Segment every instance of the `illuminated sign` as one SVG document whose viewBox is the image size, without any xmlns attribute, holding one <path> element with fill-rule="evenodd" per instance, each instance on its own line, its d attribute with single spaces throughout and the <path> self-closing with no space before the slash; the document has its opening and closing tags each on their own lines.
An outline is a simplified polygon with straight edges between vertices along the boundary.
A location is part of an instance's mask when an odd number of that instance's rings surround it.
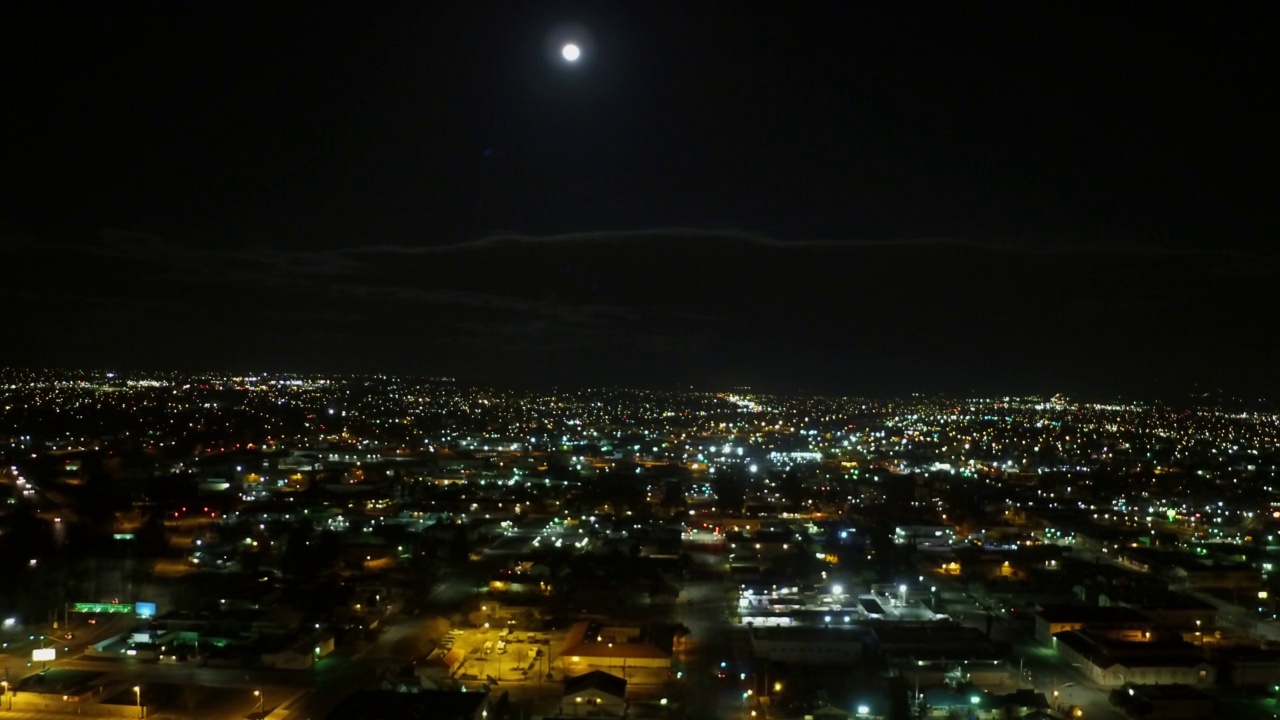
<svg viewBox="0 0 1280 720">
<path fill-rule="evenodd" d="M 46 662 L 55 660 L 56 656 L 56 648 L 38 648 L 32 650 L 32 661 L 37 662 Z"/>
<path fill-rule="evenodd" d="M 130 603 L 76 603 L 71 606 L 70 610 L 74 612 L 87 613 L 118 613 L 125 614 L 134 612 L 134 605 Z"/>
<path fill-rule="evenodd" d="M 138 617 L 154 617 L 157 613 L 157 608 L 156 603 L 138 601 L 134 606 Z"/>
</svg>

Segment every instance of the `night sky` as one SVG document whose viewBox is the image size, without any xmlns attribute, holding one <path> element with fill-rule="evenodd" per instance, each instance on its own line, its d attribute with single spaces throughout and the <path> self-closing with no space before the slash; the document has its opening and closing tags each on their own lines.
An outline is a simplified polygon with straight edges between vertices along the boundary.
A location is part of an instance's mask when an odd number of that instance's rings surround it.
<svg viewBox="0 0 1280 720">
<path fill-rule="evenodd" d="M 1280 392 L 1280 258 L 1277 252 L 1276 56 L 1268 15 L 1251 3 L 904 3 L 646 2 L 374 3 L 322 2 L 6 3 L 0 11 L 3 154 L 0 158 L 0 307 L 5 317 L 0 365 L 187 370 L 380 372 L 454 376 L 473 383 L 727 387 L 879 395 L 907 392 L 1181 393 L 1218 387 L 1260 395 Z M 566 40 L 584 49 L 574 65 L 558 57 Z"/>
</svg>

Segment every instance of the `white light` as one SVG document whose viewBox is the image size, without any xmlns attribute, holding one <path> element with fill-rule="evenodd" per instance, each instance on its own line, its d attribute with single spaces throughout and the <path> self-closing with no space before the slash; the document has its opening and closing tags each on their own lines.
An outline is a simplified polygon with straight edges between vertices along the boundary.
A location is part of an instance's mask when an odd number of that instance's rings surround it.
<svg viewBox="0 0 1280 720">
<path fill-rule="evenodd" d="M 565 45 L 562 49 L 561 54 L 568 62 L 573 62 L 579 59 L 581 53 L 580 48 L 576 45 L 571 43 Z"/>
<path fill-rule="evenodd" d="M 843 595 L 844 591 L 842 586 L 837 584 L 832 586 L 832 591 L 834 595 Z"/>
</svg>

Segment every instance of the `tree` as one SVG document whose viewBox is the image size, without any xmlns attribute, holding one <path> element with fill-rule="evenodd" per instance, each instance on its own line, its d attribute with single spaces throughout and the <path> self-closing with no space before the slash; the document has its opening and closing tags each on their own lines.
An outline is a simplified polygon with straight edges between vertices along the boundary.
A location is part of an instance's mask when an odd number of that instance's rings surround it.
<svg viewBox="0 0 1280 720">
<path fill-rule="evenodd" d="M 314 556 L 312 560 L 318 568 L 331 568 L 335 567 L 343 551 L 343 539 L 340 533 L 333 531 L 323 531 L 313 542 L 315 546 Z"/>
<path fill-rule="evenodd" d="M 160 517 L 160 512 L 152 512 L 134 537 L 134 544 L 137 548 L 138 557 L 159 557 L 169 550 L 169 534 L 164 525 L 164 519 Z"/>
<path fill-rule="evenodd" d="M 424 621 L 419 632 L 425 638 L 433 642 L 442 639 L 452 628 L 452 624 L 449 619 L 439 616 L 435 616 Z"/>
<path fill-rule="evenodd" d="M 310 519 L 301 518 L 292 525 L 285 539 L 284 552 L 282 561 L 286 572 L 295 573 L 301 575 L 310 575 L 322 569 L 319 563 L 316 548 L 311 539 L 314 531 L 314 525 Z"/>
<path fill-rule="evenodd" d="M 726 473 L 717 476 L 712 485 L 720 509 L 725 512 L 741 512 L 745 504 L 746 494 L 746 484 L 742 478 L 732 474 Z"/>
<path fill-rule="evenodd" d="M 396 640 L 388 651 L 388 655 L 393 659 L 401 661 L 411 660 L 423 655 L 432 644 L 420 634 L 418 635 L 406 635 Z"/>
<path fill-rule="evenodd" d="M 668 511 L 679 511 L 685 509 L 687 506 L 683 484 L 677 480 L 669 480 L 664 484 L 661 506 Z"/>
<path fill-rule="evenodd" d="M 458 524 L 455 529 L 450 541 L 449 548 L 449 556 L 451 560 L 460 563 L 464 563 L 468 561 L 470 556 L 470 542 L 465 524 Z"/>
</svg>

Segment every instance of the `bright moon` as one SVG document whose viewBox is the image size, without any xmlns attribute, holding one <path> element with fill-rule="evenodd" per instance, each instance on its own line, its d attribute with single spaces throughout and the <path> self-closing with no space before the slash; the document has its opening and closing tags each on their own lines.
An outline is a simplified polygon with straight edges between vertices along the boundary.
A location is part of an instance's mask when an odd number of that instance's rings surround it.
<svg viewBox="0 0 1280 720">
<path fill-rule="evenodd" d="M 574 44 L 566 44 L 562 49 L 562 56 L 568 61 L 572 62 L 577 60 L 580 56 L 580 48 Z"/>
</svg>

